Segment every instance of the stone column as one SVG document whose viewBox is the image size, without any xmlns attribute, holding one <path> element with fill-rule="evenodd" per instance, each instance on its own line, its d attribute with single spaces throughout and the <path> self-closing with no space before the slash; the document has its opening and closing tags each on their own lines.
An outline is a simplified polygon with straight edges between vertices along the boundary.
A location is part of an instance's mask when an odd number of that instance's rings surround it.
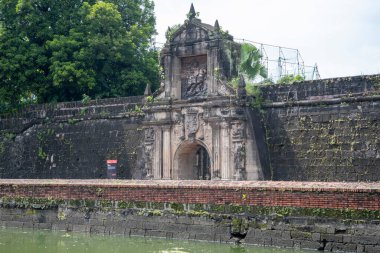
<svg viewBox="0 0 380 253">
<path fill-rule="evenodd" d="M 157 128 L 159 129 L 156 129 L 156 138 L 154 152 L 153 172 L 153 175 L 154 179 L 161 179 L 162 177 L 162 136 L 162 132 L 161 128 Z"/>
<path fill-rule="evenodd" d="M 221 169 L 221 179 L 224 180 L 228 180 L 231 178 L 230 175 L 230 141 L 229 130 L 229 126 L 228 122 L 222 122 L 221 125 L 220 138 L 221 138 L 220 142 L 221 146 L 221 165 L 220 163 Z"/>
<path fill-rule="evenodd" d="M 170 139 L 171 137 L 171 133 L 170 126 L 167 126 L 163 127 L 163 139 L 162 137 L 163 143 L 162 145 L 163 149 L 163 157 L 162 155 L 163 163 L 163 169 L 162 167 L 163 173 L 162 178 L 165 179 L 170 179 L 172 178 L 171 171 L 171 147 L 171 143 Z"/>
</svg>

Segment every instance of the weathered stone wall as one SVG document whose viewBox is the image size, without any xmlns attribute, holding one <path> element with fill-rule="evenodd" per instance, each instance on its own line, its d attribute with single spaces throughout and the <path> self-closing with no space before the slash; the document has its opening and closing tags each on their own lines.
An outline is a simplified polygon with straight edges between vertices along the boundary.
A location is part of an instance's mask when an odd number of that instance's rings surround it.
<svg viewBox="0 0 380 253">
<path fill-rule="evenodd" d="M 143 117 L 141 109 L 141 97 L 133 97 L 129 98 L 111 99 L 96 101 L 91 101 L 87 103 L 76 102 L 53 105 L 40 105 L 31 107 L 21 113 L 8 118 L 0 119 L 0 178 L 105 178 L 107 174 L 106 159 L 115 159 L 119 161 L 117 168 L 118 178 L 141 178 L 140 170 L 135 169 L 141 165 L 137 164 L 142 136 L 141 124 Z"/>
<path fill-rule="evenodd" d="M 262 95 L 265 102 L 263 108 L 263 124 L 266 131 L 266 140 L 270 163 L 271 175 L 265 179 L 282 180 L 313 181 L 376 181 L 380 180 L 380 81 L 380 76 L 361 76 L 355 77 L 310 81 L 289 85 L 274 85 L 261 88 Z"/>
<path fill-rule="evenodd" d="M 235 182 L 165 181 L 144 181 L 48 180 L 0 180 L 0 226 L 7 227 L 60 230 L 107 234 L 132 235 L 151 237 L 190 239 L 223 242 L 239 241 L 243 243 L 270 246 L 289 247 L 339 252 L 380 252 L 380 233 L 378 229 L 380 221 L 380 183 L 314 183 L 280 182 L 242 182 L 237 186 Z"/>
<path fill-rule="evenodd" d="M 380 181 L 380 122 L 380 76 L 361 76 L 302 82 L 291 85 L 273 85 L 261 87 L 261 95 L 264 101 L 261 105 L 261 116 L 256 113 L 248 113 L 248 120 L 252 121 L 264 175 L 264 179 L 271 180 L 322 181 Z M 131 97 L 93 101 L 86 104 L 79 102 L 32 106 L 20 114 L 0 119 L 0 178 L 104 178 L 106 174 L 106 159 L 119 159 L 118 178 L 142 178 L 144 173 L 141 155 L 142 137 L 142 122 L 144 118 L 141 108 L 142 97 Z"/>
</svg>

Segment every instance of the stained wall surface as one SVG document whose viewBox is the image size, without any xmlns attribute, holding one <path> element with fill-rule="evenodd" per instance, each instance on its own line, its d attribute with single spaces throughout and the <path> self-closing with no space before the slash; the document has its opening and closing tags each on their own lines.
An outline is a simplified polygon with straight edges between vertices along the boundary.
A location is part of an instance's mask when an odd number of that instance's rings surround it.
<svg viewBox="0 0 380 253">
<path fill-rule="evenodd" d="M 304 82 L 291 85 L 274 85 L 263 87 L 261 90 L 264 101 L 261 111 L 263 125 L 265 129 L 270 173 L 266 173 L 266 179 L 281 180 L 312 181 L 380 181 L 380 76 L 360 76 L 355 77 L 330 79 Z"/>
<path fill-rule="evenodd" d="M 132 98 L 112 99 L 95 101 L 85 104 L 80 102 L 66 103 L 54 105 L 41 105 L 32 107 L 18 115 L 0 120 L 0 178 L 107 178 L 107 159 L 118 160 L 117 170 L 118 178 L 127 178 L 142 177 L 137 171 L 139 151 L 141 147 L 142 130 L 140 125 L 143 117 L 141 110 L 141 97 L 130 97 Z"/>
<path fill-rule="evenodd" d="M 258 245 L 310 249 L 329 252 L 380 252 L 379 230 L 380 206 L 379 197 L 380 183 L 354 183 L 252 182 L 201 181 L 182 181 L 74 180 L 2 180 L 0 182 L 0 226 L 9 228 L 36 229 L 44 229 L 118 235 L 187 239 L 228 243 L 238 242 Z"/>
<path fill-rule="evenodd" d="M 301 82 L 290 85 L 270 85 L 261 87 L 261 100 L 255 114 L 246 116 L 254 132 L 263 171 L 263 178 L 267 180 L 324 181 L 380 181 L 380 151 L 380 76 L 360 76 Z M 118 159 L 118 178 L 144 178 L 144 160 L 141 154 L 144 146 L 142 126 L 144 118 L 142 96 L 94 101 L 86 104 L 78 102 L 34 106 L 18 114 L 0 119 L 0 178 L 106 178 L 106 159 Z M 254 155 L 247 153 L 248 158 Z"/>
</svg>

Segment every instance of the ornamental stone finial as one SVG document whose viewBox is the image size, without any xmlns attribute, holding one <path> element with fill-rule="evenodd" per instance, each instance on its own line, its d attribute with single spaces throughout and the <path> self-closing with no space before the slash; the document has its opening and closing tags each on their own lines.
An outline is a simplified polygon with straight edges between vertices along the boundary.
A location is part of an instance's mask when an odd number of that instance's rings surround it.
<svg viewBox="0 0 380 253">
<path fill-rule="evenodd" d="M 219 32 L 220 30 L 220 26 L 218 20 L 216 20 L 214 25 L 215 31 Z"/>
<path fill-rule="evenodd" d="M 196 17 L 196 14 L 195 9 L 193 4 L 192 2 L 189 13 L 188 12 L 188 16 L 189 20 L 191 20 Z"/>
</svg>

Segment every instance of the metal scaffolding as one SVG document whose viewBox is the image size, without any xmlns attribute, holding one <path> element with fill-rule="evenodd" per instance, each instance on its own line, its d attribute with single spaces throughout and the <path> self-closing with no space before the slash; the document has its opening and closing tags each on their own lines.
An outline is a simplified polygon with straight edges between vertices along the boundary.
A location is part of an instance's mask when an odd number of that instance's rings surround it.
<svg viewBox="0 0 380 253">
<path fill-rule="evenodd" d="M 268 74 L 267 78 L 273 82 L 277 82 L 281 78 L 285 76 L 291 75 L 295 76 L 300 75 L 306 80 L 316 80 L 321 78 L 319 73 L 317 63 L 313 66 L 305 65 L 304 61 L 298 49 L 291 48 L 278 46 L 257 42 L 252 41 L 244 39 L 233 39 L 240 43 L 247 43 L 251 44 L 257 48 L 260 52 L 262 56 L 261 59 L 261 64 L 265 67 Z M 160 50 L 164 45 L 164 43 L 157 42 L 153 42 L 153 46 L 156 50 Z M 259 76 L 252 80 L 256 83 L 259 83 L 265 80 L 263 77 Z"/>
<path fill-rule="evenodd" d="M 304 61 L 298 49 L 291 48 L 278 46 L 257 42 L 252 41 L 244 39 L 235 39 L 235 41 L 242 43 L 248 43 L 254 45 L 260 52 L 262 56 L 261 59 L 261 63 L 266 69 L 268 74 L 268 78 L 274 82 L 275 82 L 284 76 L 291 75 L 295 76 L 298 75 L 302 76 L 306 80 L 313 80 L 320 79 L 320 75 L 319 73 L 317 63 L 313 66 L 305 65 Z M 261 77 L 257 77 L 254 81 L 259 83 L 265 79 Z"/>
</svg>

